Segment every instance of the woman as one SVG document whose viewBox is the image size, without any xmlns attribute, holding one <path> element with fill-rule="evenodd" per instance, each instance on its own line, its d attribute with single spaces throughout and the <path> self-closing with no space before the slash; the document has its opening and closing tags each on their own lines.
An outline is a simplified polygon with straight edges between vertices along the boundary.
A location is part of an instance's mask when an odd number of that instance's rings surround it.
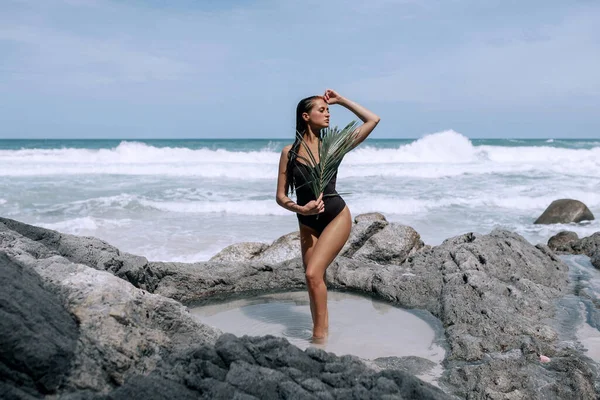
<svg viewBox="0 0 600 400">
<path fill-rule="evenodd" d="M 303 169 L 311 168 L 299 160 L 310 159 L 305 149 L 296 137 L 294 144 L 286 146 L 282 151 L 279 166 L 276 201 L 280 206 L 297 213 L 299 224 L 302 257 L 308 289 L 313 323 L 313 341 L 319 341 L 325 338 L 328 332 L 327 290 L 325 283 L 325 273 L 326 269 L 342 248 L 349 236 L 351 228 L 351 214 L 343 199 L 335 191 L 337 172 L 317 199 L 307 186 L 301 186 L 306 182 L 305 177 L 310 175 Z M 354 147 L 363 141 L 372 131 L 381 119 L 376 114 L 328 89 L 323 96 L 314 96 L 300 100 L 296 112 L 296 129 L 307 144 L 318 165 L 319 161 L 318 144 L 321 139 L 320 130 L 329 126 L 329 105 L 338 104 L 350 110 L 364 122 L 358 127 Z M 296 187 L 297 203 L 288 197 L 288 191 L 291 187 L 292 192 Z M 323 194 L 335 194 L 337 195 L 323 198 Z"/>
</svg>

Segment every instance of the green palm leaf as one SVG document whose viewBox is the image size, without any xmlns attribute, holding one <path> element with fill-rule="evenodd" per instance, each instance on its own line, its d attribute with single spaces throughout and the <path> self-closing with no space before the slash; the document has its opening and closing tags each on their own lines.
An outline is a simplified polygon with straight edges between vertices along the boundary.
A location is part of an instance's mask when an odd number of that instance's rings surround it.
<svg viewBox="0 0 600 400">
<path fill-rule="evenodd" d="M 333 128 L 327 128 L 322 131 L 322 137 L 318 147 L 319 162 L 318 164 L 308 145 L 301 134 L 297 131 L 297 136 L 308 157 L 299 156 L 296 152 L 296 157 L 302 161 L 307 167 L 309 176 L 304 176 L 304 172 L 301 172 L 316 199 L 325 189 L 325 188 L 336 172 L 345 155 L 354 147 L 356 138 L 358 133 L 357 128 L 358 124 L 357 121 L 353 121 L 340 130 L 337 126 Z M 333 196 L 334 194 L 323 195 L 325 196 Z"/>
</svg>

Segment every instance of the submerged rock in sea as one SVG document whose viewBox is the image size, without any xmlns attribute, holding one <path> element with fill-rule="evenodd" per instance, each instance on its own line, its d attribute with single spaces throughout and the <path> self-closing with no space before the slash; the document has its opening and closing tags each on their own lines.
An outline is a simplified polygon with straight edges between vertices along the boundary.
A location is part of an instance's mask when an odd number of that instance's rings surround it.
<svg viewBox="0 0 600 400">
<path fill-rule="evenodd" d="M 231 335 L 222 335 L 217 341 L 218 331 L 194 321 L 185 307 L 171 299 L 142 290 L 108 272 L 95 269 L 109 264 L 98 262 L 105 259 L 106 253 L 92 246 L 92 255 L 86 259 L 90 266 L 72 262 L 57 252 L 65 238 L 69 244 L 75 238 L 50 231 L 3 219 L 0 223 L 0 277 L 3 289 L 0 308 L 0 395 L 4 398 L 26 398 L 50 395 L 74 399 L 191 398 L 382 398 L 386 396 L 431 399 L 450 399 L 441 390 L 401 371 L 373 371 L 355 357 L 347 356 L 340 357 L 313 349 L 302 351 L 283 340 L 271 337 L 239 339 Z M 98 242 L 81 237 L 81 245 L 71 256 L 79 258 L 88 244 Z M 110 249 L 103 249 L 123 261 L 124 268 L 132 259 Z M 34 237 L 30 238 L 10 228 L 5 222 Z M 145 271 L 150 274 L 158 271 L 144 264 Z"/>
<path fill-rule="evenodd" d="M 600 232 L 597 232 L 587 237 L 578 239 L 576 233 L 567 231 L 565 232 L 560 232 L 549 239 L 548 244 L 552 249 L 558 253 L 577 254 L 583 254 L 590 257 L 592 263 L 596 268 L 600 269 Z M 563 240 L 562 238 L 568 235 L 572 239 L 568 240 Z"/>
<path fill-rule="evenodd" d="M 576 223 L 587 220 L 594 220 L 594 216 L 585 204 L 577 200 L 569 199 L 562 199 L 553 201 L 537 220 L 533 224 L 539 224 Z"/>
<path fill-rule="evenodd" d="M 515 233 L 496 229 L 488 235 L 465 234 L 447 240 L 439 246 L 423 248 L 407 256 L 403 262 L 382 264 L 370 259 L 361 259 L 339 256 L 327 270 L 328 287 L 361 291 L 404 307 L 427 310 L 442 322 L 449 348 L 444 363 L 446 369 L 440 382 L 445 391 L 462 398 L 515 398 L 540 399 L 595 398 L 596 371 L 582 354 L 563 343 L 548 322 L 554 316 L 556 300 L 566 295 L 568 267 L 545 245 L 534 246 Z M 116 273 L 124 269 L 132 272 L 122 276 L 138 287 L 187 302 L 240 292 L 295 289 L 304 286 L 304 274 L 300 257 L 271 265 L 250 262 L 164 263 L 149 262 L 143 264 L 118 252 L 111 252 L 122 264 Z M 223 396 L 230 396 L 230 384 L 248 395 L 255 389 L 241 389 L 257 380 L 270 388 L 274 381 L 285 383 L 291 376 L 296 384 L 306 389 L 302 382 L 314 391 L 327 385 L 340 389 L 334 397 L 342 398 L 361 388 L 350 386 L 350 370 L 328 372 L 327 378 L 303 378 L 294 370 L 303 371 L 297 366 L 280 366 L 272 354 L 265 362 L 273 363 L 253 367 L 258 361 L 250 349 L 259 344 L 249 341 L 234 345 L 236 358 L 224 372 L 214 368 L 221 361 L 207 362 L 206 353 L 182 351 L 184 361 L 197 354 L 196 368 L 186 364 L 174 368 L 174 360 L 164 358 L 153 370 L 157 376 L 138 371 L 120 389 L 125 397 L 147 385 L 170 385 L 195 391 L 223 389 Z M 41 254 L 57 252 L 64 235 L 53 236 L 46 229 L 31 227 L 22 230 L 32 237 L 27 252 Z M 11 239 L 2 241 L 5 250 L 23 246 Z M 247 372 L 248 379 L 228 381 L 228 375 Z M 395 379 L 383 376 L 382 385 L 400 385 Z M 278 345 L 273 348 L 274 353 L 296 351 Z M 86 262 L 95 269 L 103 266 L 92 258 Z M 291 382 L 278 388 L 281 394 L 288 388 L 297 388 Z M 540 353 L 550 358 L 551 363 L 539 363 Z M 364 388 L 373 390 L 373 380 L 365 380 Z M 229 353 L 218 353 L 223 363 Z M 80 238 L 82 247 L 89 245 L 86 238 Z M 56 240 L 41 242 L 48 234 Z M 200 378 L 188 371 L 203 371 Z M 354 249 L 353 256 L 363 248 L 364 244 Z M 182 380 L 180 373 L 194 378 Z M 95 257 L 104 257 L 102 252 L 95 252 Z"/>
<path fill-rule="evenodd" d="M 579 240 L 577 233 L 570 231 L 562 231 L 551 237 L 548 241 L 548 247 L 554 251 L 562 247 L 567 245 L 572 242 Z"/>
</svg>

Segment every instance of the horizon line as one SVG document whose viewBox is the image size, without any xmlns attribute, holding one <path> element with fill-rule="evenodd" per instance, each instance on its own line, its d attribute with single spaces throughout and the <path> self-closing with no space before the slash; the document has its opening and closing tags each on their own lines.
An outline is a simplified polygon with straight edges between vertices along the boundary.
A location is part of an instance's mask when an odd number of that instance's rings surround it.
<svg viewBox="0 0 600 400">
<path fill-rule="evenodd" d="M 55 138 L 0 138 L 0 140 L 287 140 L 292 138 L 281 137 L 283 138 L 78 138 L 59 137 Z M 529 137 L 491 137 L 487 138 L 477 137 L 466 137 L 471 140 L 547 140 L 551 139 L 564 140 L 600 140 L 600 137 L 596 138 L 584 138 L 546 137 L 535 138 Z M 367 138 L 364 140 L 417 140 L 432 134 L 427 134 L 420 137 L 385 138 Z"/>
</svg>

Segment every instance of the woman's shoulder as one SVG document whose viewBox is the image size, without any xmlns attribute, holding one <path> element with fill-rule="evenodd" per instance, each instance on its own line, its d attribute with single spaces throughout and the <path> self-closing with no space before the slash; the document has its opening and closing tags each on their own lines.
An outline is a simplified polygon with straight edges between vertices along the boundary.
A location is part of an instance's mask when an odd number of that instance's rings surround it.
<svg viewBox="0 0 600 400">
<path fill-rule="evenodd" d="M 283 151 L 282 149 L 282 154 L 288 154 L 291 149 L 293 145 L 292 144 L 284 146 Z"/>
</svg>

